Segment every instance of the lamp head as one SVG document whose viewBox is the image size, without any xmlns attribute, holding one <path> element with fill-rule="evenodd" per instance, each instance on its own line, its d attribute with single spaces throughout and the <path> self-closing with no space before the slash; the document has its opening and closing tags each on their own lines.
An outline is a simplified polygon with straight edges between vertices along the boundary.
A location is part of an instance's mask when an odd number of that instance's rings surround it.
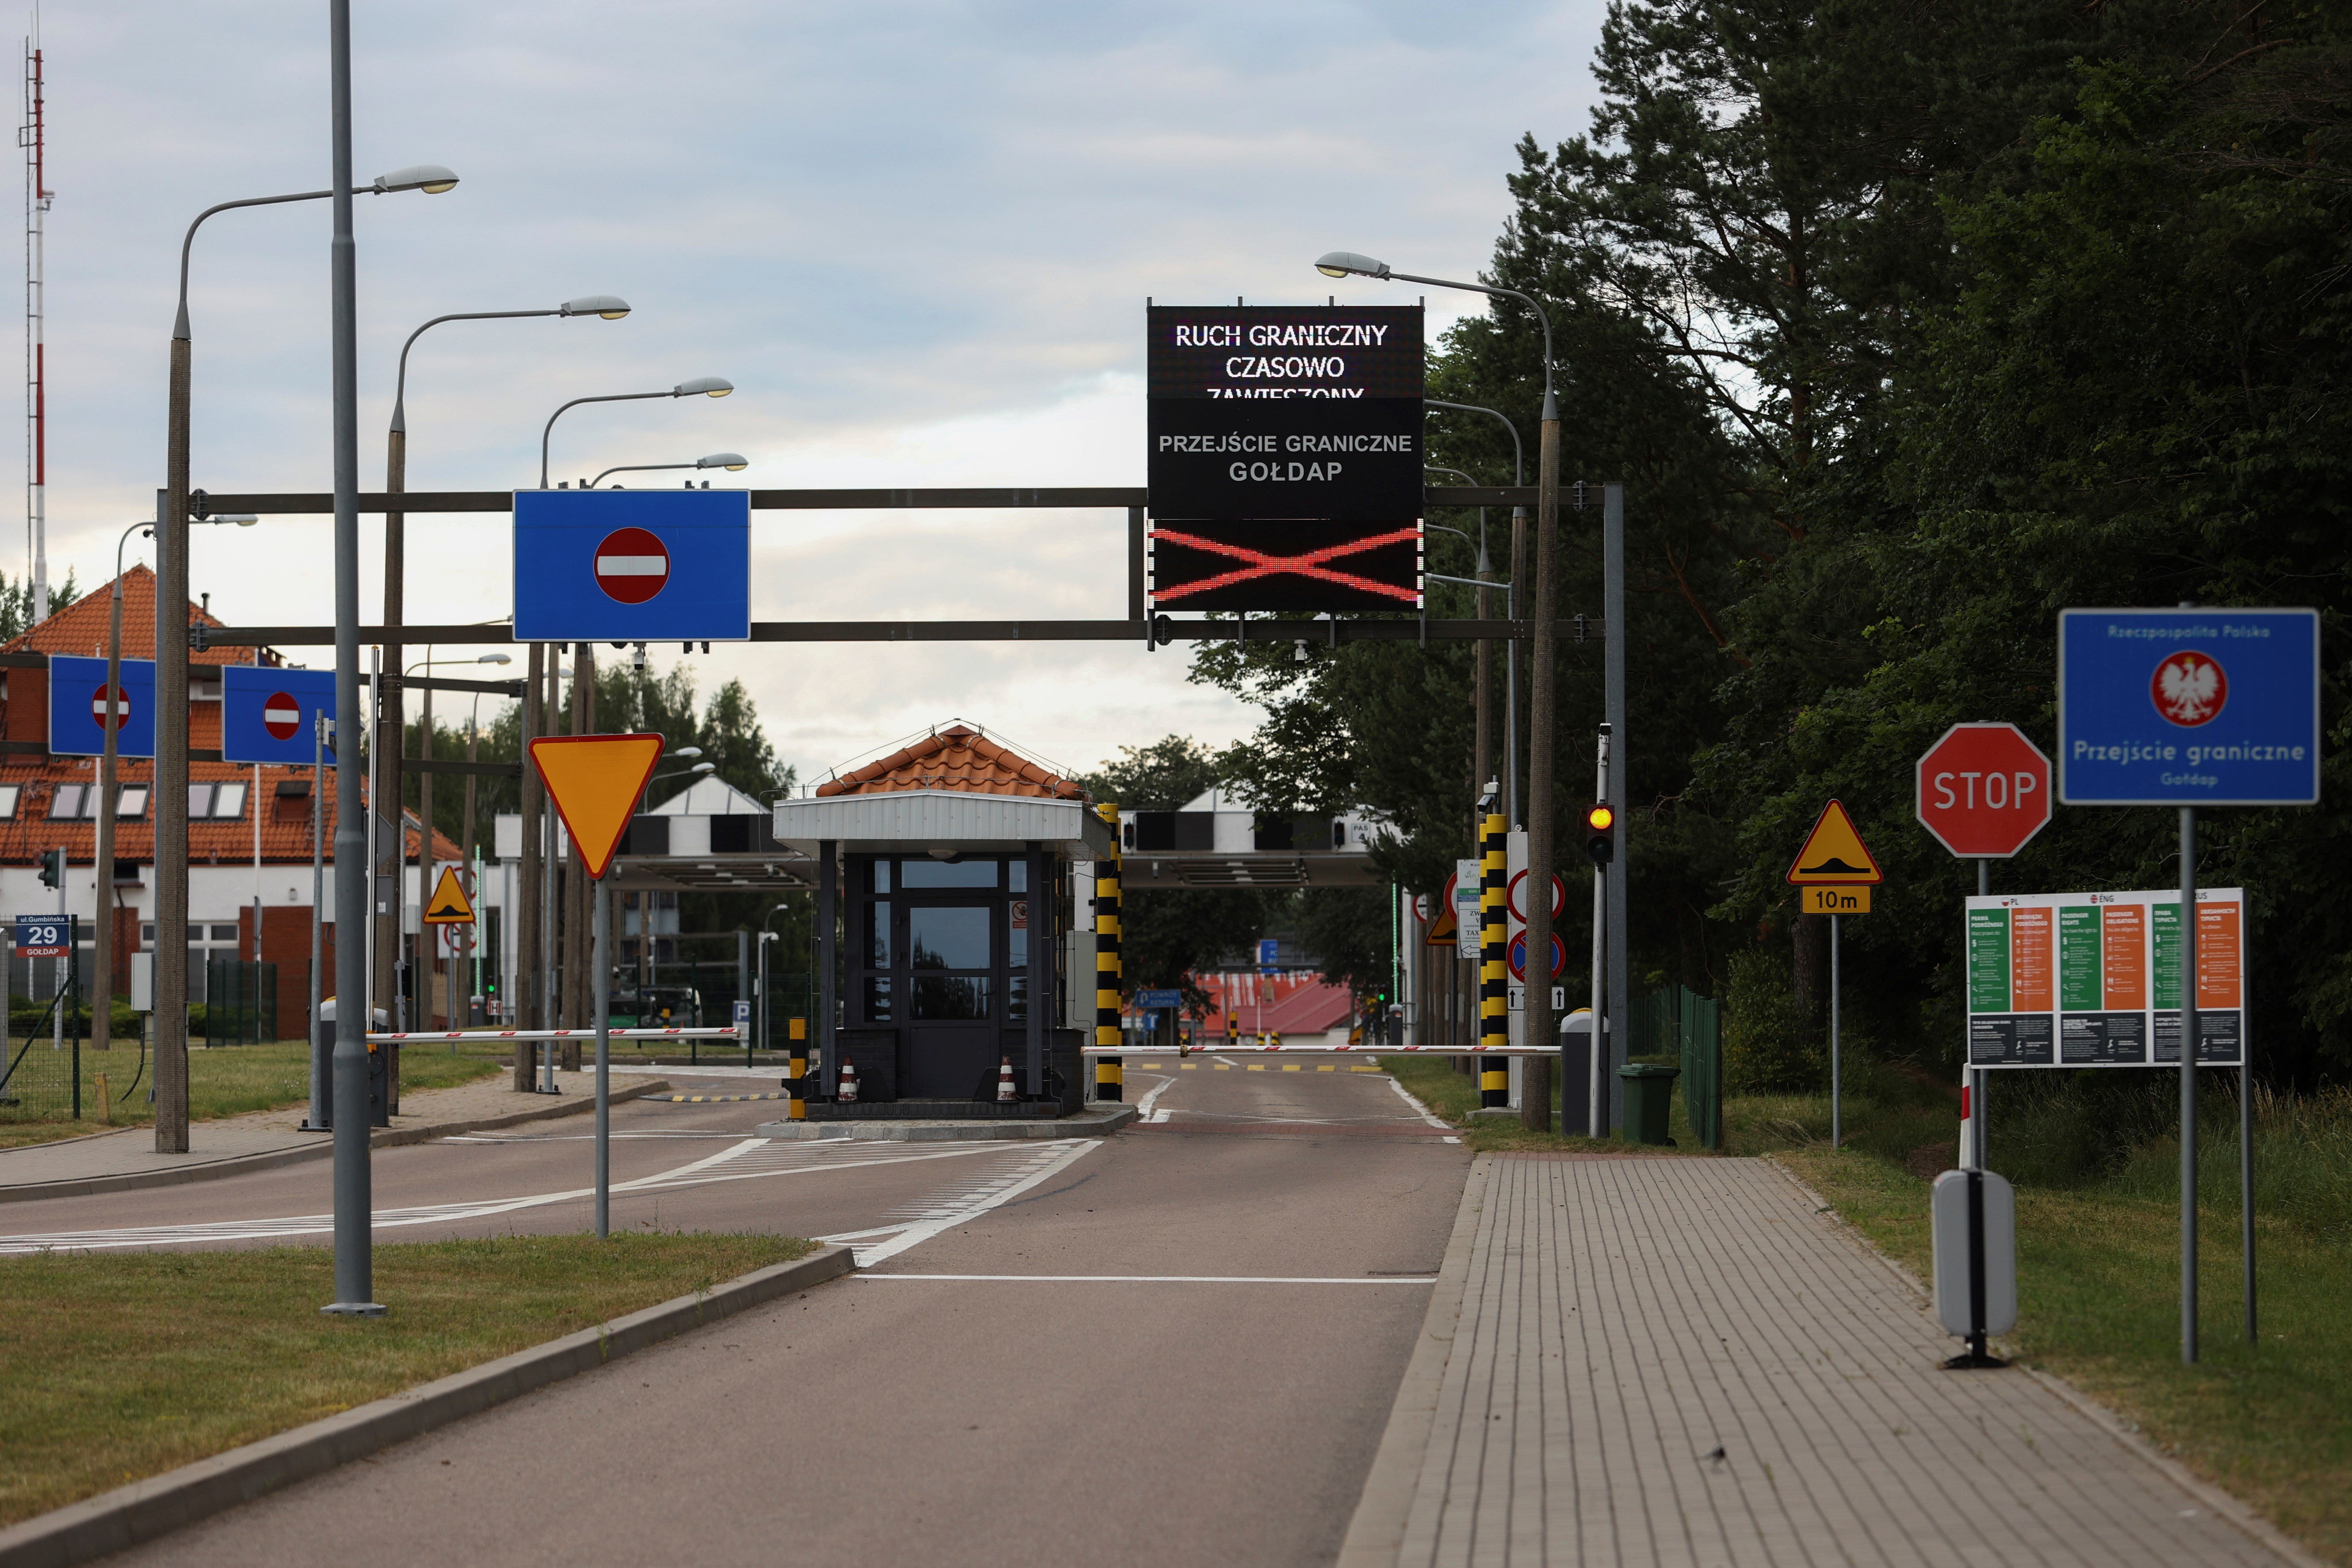
<svg viewBox="0 0 2352 1568">
<path fill-rule="evenodd" d="M 232 525 L 241 527 L 252 527 L 258 521 L 258 515 L 249 514 L 215 514 L 200 520 L 207 523 L 217 525 Z"/>
<path fill-rule="evenodd" d="M 1358 253 L 1336 250 L 1321 257 L 1314 265 L 1325 276 L 1337 279 L 1353 275 L 1359 275 L 1378 279 L 1387 279 L 1391 275 L 1391 268 L 1386 263 Z"/>
<path fill-rule="evenodd" d="M 502 653 L 491 653 L 479 656 L 476 661 L 478 664 L 504 666 L 511 663 L 511 656 Z"/>
<path fill-rule="evenodd" d="M 701 748 L 694 746 L 687 746 L 670 750 L 667 754 L 674 758 L 699 758 L 704 754 Z"/>
<path fill-rule="evenodd" d="M 698 468 L 722 468 L 730 471 L 740 471 L 748 467 L 748 459 L 738 454 L 727 452 L 707 455 L 697 460 L 695 467 Z"/>
<path fill-rule="evenodd" d="M 459 183 L 457 175 L 445 166 L 435 164 L 419 164 L 403 168 L 377 176 L 370 187 L 376 195 L 420 189 L 427 194 L 444 194 Z"/>
<path fill-rule="evenodd" d="M 727 395 L 734 390 L 732 383 L 722 377 L 706 375 L 679 383 L 673 390 L 672 395 L 679 397 L 698 394 L 717 397 Z"/>
<path fill-rule="evenodd" d="M 695 763 L 689 772 L 699 774 L 709 773 L 715 771 L 715 763 L 708 762 Z"/>
<path fill-rule="evenodd" d="M 588 295 L 568 300 L 559 307 L 557 314 L 567 317 L 593 314 L 606 320 L 619 320 L 630 313 L 631 308 L 624 300 L 613 295 Z"/>
</svg>

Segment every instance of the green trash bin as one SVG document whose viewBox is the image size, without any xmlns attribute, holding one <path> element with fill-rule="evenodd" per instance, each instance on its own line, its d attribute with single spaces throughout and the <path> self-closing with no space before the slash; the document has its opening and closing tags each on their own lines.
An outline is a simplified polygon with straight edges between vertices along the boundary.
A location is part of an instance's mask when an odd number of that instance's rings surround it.
<svg viewBox="0 0 2352 1568">
<path fill-rule="evenodd" d="M 1681 1072 L 1678 1066 L 1653 1063 L 1633 1062 L 1615 1069 L 1623 1086 L 1625 1135 L 1633 1142 L 1650 1145 L 1672 1146 L 1675 1141 L 1669 1136 L 1670 1114 L 1674 1086 Z"/>
</svg>

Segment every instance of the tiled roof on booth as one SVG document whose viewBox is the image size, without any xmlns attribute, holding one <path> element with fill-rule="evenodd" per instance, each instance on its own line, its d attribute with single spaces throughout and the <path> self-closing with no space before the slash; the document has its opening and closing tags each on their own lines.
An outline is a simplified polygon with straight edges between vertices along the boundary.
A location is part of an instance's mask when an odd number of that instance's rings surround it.
<svg viewBox="0 0 2352 1568">
<path fill-rule="evenodd" d="M 1039 766 L 967 726 L 954 723 L 898 752 L 817 786 L 816 796 L 879 794 L 918 790 L 940 790 L 989 795 L 1080 800 L 1087 798 L 1081 785 Z"/>
</svg>

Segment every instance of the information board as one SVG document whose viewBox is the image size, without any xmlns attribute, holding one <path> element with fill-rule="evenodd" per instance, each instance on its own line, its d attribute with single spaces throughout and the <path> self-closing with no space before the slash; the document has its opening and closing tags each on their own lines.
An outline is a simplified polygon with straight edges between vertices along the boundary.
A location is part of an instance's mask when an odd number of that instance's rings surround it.
<svg viewBox="0 0 2352 1568">
<path fill-rule="evenodd" d="M 1966 900 L 1966 985 L 1969 1065 L 1973 1068 L 2061 1068 L 2178 1065 L 2180 1059 L 2181 1006 L 2180 900 L 2178 889 L 1969 898 Z M 2245 1024 L 2242 890 L 2202 888 L 2197 891 L 2198 1064 L 2227 1067 L 2242 1061 Z"/>
<path fill-rule="evenodd" d="M 1153 527 L 1150 590 L 1155 607 L 1202 609 L 1417 609 L 1421 592 L 1420 524 L 1425 450 L 1423 310 L 1415 307 L 1154 306 L 1148 310 L 1149 480 Z"/>
</svg>

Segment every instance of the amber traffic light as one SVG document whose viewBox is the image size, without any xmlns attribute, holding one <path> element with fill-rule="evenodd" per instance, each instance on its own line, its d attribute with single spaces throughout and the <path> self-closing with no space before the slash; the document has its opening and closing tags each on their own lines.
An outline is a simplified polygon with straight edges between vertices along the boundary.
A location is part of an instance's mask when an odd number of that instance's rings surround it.
<svg viewBox="0 0 2352 1568">
<path fill-rule="evenodd" d="M 1604 802 L 1590 806 L 1584 814 L 1587 854 L 1597 867 L 1606 867 L 1613 858 L 1613 828 L 1615 818 L 1613 807 Z"/>
</svg>

